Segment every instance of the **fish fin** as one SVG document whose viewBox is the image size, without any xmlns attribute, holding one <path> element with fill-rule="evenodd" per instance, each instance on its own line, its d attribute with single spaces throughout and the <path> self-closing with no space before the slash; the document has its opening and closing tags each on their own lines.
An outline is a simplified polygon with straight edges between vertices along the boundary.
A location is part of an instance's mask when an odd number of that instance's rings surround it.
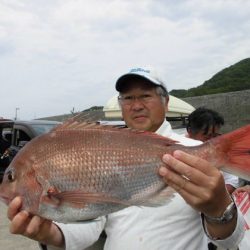
<svg viewBox="0 0 250 250">
<path fill-rule="evenodd" d="M 52 196 L 48 195 L 42 195 L 40 199 L 40 203 L 43 204 L 45 204 L 56 208 L 57 207 L 61 204 L 61 201 L 58 199 Z"/>
<path fill-rule="evenodd" d="M 49 205 L 54 207 L 58 207 L 61 203 L 60 198 L 59 200 L 56 196 L 57 192 L 58 194 L 59 192 L 56 188 L 52 186 L 47 186 L 50 184 L 46 183 L 47 187 L 47 191 L 44 190 L 42 194 L 40 199 L 40 203 Z"/>
<path fill-rule="evenodd" d="M 105 194 L 103 193 L 93 193 L 78 191 L 64 191 L 66 192 L 61 192 L 53 194 L 49 194 L 54 198 L 59 200 L 62 202 L 74 204 L 76 206 L 82 207 L 82 206 L 87 204 L 88 203 L 96 204 L 99 203 L 109 203 L 118 204 L 126 206 L 132 205 L 127 202 L 114 197 L 109 196 L 105 196 Z"/>
<path fill-rule="evenodd" d="M 65 121 L 64 123 L 57 126 L 48 133 L 53 137 L 56 133 L 57 132 L 68 130 L 79 130 L 77 131 L 84 130 L 106 130 L 118 133 L 122 130 L 124 134 L 126 137 L 126 133 L 130 136 L 133 132 L 135 136 L 139 136 L 143 138 L 144 138 L 145 141 L 149 141 L 147 137 L 150 137 L 151 141 L 151 143 L 155 143 L 162 146 L 169 146 L 178 143 L 178 141 L 173 140 L 169 138 L 165 137 L 149 131 L 143 131 L 135 129 L 113 125 L 101 124 L 98 122 L 94 122 L 92 118 L 89 119 L 89 116 L 82 113 L 79 113 L 79 114 Z"/>
<path fill-rule="evenodd" d="M 115 125 L 110 125 L 100 124 L 97 122 L 93 122 L 86 120 L 81 120 L 81 118 L 85 116 L 79 114 L 79 118 L 78 116 L 71 118 L 67 120 L 62 124 L 56 127 L 48 133 L 52 136 L 54 136 L 56 132 L 68 130 L 100 130 L 107 130 L 111 132 L 121 133 L 121 129 L 126 137 L 126 132 L 129 136 L 132 133 L 134 133 L 134 136 L 142 137 L 146 141 L 148 141 L 148 137 L 149 137 L 151 141 L 150 143 L 155 143 L 160 145 L 169 146 L 177 143 L 178 141 L 173 140 L 169 138 L 165 137 L 149 131 L 145 131 L 124 127 L 118 127 Z"/>
<path fill-rule="evenodd" d="M 232 132 L 222 135 L 211 140 L 211 143 L 215 144 L 218 152 L 224 153 L 225 157 L 225 162 L 224 160 L 222 169 L 228 172 L 236 175 L 248 180 L 250 180 L 250 125 L 247 125 Z"/>
<path fill-rule="evenodd" d="M 175 190 L 168 186 L 169 187 L 166 187 L 158 193 L 158 194 L 151 198 L 146 200 L 139 204 L 139 206 L 157 207 L 160 206 L 164 205 L 172 200 L 173 197 L 175 196 L 176 192 Z"/>
<path fill-rule="evenodd" d="M 168 146 L 174 145 L 175 144 L 179 142 L 164 136 L 159 135 L 155 133 L 148 131 L 140 131 L 133 129 L 131 129 L 131 131 L 137 134 L 138 134 L 138 136 L 144 136 L 146 141 L 148 136 L 150 138 L 150 143 L 155 143 L 159 145 Z"/>
</svg>

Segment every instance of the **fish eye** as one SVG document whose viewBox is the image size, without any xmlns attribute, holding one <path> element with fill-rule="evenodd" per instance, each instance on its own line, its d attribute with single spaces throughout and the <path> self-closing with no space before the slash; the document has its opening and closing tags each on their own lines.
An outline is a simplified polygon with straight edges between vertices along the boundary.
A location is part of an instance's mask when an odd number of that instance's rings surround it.
<svg viewBox="0 0 250 250">
<path fill-rule="evenodd" d="M 10 170 L 7 172 L 7 177 L 10 182 L 13 182 L 15 179 L 14 171 Z"/>
</svg>

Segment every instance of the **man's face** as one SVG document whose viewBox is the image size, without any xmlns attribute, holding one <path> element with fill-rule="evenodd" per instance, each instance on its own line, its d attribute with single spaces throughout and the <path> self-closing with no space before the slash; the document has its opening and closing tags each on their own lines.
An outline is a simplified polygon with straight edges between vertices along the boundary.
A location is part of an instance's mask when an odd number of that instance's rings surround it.
<svg viewBox="0 0 250 250">
<path fill-rule="evenodd" d="M 143 80 L 133 80 L 126 90 L 120 94 L 121 98 L 119 102 L 121 107 L 123 117 L 128 127 L 137 129 L 141 130 L 145 130 L 155 132 L 161 125 L 165 119 L 165 113 L 167 110 L 168 101 L 168 97 L 163 97 L 167 100 L 164 102 L 161 96 L 156 93 L 155 87 L 151 86 Z"/>
<path fill-rule="evenodd" d="M 210 139 L 219 135 L 220 135 L 220 127 L 218 126 L 211 127 L 213 126 L 209 127 L 209 129 L 207 133 L 203 133 L 205 132 L 202 130 L 199 132 L 195 134 L 191 135 L 190 134 L 190 138 L 192 138 L 196 140 L 200 140 L 200 141 L 204 142 Z"/>
</svg>

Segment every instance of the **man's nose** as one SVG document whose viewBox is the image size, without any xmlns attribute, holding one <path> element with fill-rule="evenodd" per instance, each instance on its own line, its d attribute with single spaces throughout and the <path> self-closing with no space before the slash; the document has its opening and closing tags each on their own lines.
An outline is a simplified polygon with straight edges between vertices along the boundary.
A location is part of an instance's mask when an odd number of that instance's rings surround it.
<svg viewBox="0 0 250 250">
<path fill-rule="evenodd" d="M 144 108 L 144 104 L 140 98 L 134 98 L 132 105 L 132 109 L 143 109 Z"/>
</svg>

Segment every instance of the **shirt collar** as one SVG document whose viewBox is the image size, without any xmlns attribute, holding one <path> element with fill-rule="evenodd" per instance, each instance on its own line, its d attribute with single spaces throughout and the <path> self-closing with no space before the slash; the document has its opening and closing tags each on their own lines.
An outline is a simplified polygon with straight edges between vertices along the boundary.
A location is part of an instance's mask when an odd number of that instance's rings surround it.
<svg viewBox="0 0 250 250">
<path fill-rule="evenodd" d="M 157 131 L 155 133 L 159 135 L 163 135 L 169 137 L 172 135 L 172 128 L 169 122 L 165 120 L 164 121 Z"/>
</svg>

